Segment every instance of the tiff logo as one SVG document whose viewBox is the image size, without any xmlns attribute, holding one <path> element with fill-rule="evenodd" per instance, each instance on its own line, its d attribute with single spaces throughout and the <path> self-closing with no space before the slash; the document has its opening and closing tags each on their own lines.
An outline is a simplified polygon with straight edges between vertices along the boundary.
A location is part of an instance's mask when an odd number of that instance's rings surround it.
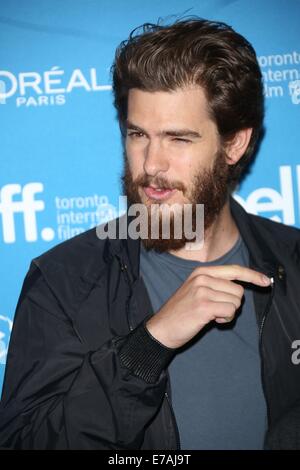
<svg viewBox="0 0 300 470">
<path fill-rule="evenodd" d="M 18 184 L 8 184 L 2 187 L 0 191 L 0 213 L 2 217 L 3 239 L 5 243 L 14 243 L 16 240 L 15 213 L 23 213 L 24 229 L 25 240 L 29 242 L 34 242 L 38 239 L 36 212 L 44 210 L 45 206 L 44 201 L 35 199 L 35 194 L 43 191 L 43 183 L 28 183 L 22 187 Z M 41 234 L 43 239 L 48 240 L 53 234 L 52 229 L 44 228 Z M 12 199 L 17 195 L 21 195 L 21 199 L 17 200 Z"/>
</svg>

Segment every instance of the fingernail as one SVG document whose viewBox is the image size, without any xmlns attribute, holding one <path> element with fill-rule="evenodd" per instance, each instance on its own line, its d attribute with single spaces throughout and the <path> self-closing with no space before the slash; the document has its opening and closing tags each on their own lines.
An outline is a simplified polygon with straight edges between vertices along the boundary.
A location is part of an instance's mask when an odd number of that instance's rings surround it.
<svg viewBox="0 0 300 470">
<path fill-rule="evenodd" d="M 271 282 L 270 278 L 264 275 L 262 275 L 262 280 L 265 285 L 269 285 Z"/>
</svg>

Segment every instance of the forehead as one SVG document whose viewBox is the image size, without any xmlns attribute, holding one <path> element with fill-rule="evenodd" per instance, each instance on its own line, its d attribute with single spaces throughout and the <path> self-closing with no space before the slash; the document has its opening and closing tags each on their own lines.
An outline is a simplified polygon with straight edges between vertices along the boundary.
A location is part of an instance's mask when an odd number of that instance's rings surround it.
<svg viewBox="0 0 300 470">
<path fill-rule="evenodd" d="M 203 89 L 198 85 L 193 87 L 182 88 L 174 91 L 162 91 L 150 92 L 141 90 L 134 88 L 129 90 L 128 101 L 128 119 L 138 125 L 148 127 L 166 126 L 171 124 L 180 126 L 185 125 L 198 126 L 206 122 L 211 120 L 208 109 L 208 103 Z"/>
</svg>

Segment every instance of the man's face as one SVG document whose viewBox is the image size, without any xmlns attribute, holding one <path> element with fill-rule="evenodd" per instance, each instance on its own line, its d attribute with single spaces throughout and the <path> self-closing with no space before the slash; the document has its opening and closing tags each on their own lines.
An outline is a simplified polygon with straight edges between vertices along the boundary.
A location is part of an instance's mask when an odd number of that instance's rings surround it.
<svg viewBox="0 0 300 470">
<path fill-rule="evenodd" d="M 126 125 L 125 165 L 123 179 L 124 189 L 130 204 L 137 203 L 145 203 L 150 214 L 151 205 L 168 204 L 204 204 L 205 217 L 204 222 L 205 230 L 211 225 L 222 208 L 227 197 L 228 166 L 221 148 L 217 127 L 208 114 L 207 100 L 201 87 L 193 87 L 170 92 L 148 92 L 137 89 L 130 89 L 128 99 L 128 117 Z M 153 248 L 161 251 L 175 250 L 183 247 L 187 241 L 184 237 L 179 240 L 174 239 L 166 240 L 142 240 L 147 249 Z"/>
</svg>

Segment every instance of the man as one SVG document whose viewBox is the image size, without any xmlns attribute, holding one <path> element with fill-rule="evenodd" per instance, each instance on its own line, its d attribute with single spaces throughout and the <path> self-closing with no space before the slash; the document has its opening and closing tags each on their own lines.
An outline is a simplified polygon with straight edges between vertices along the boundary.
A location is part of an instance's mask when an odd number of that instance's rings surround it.
<svg viewBox="0 0 300 470">
<path fill-rule="evenodd" d="M 118 48 L 113 68 L 113 89 L 124 146 L 124 189 L 130 204 L 141 203 L 147 207 L 147 223 L 159 232 L 159 237 L 136 237 L 98 239 L 99 231 L 93 229 L 56 247 L 33 261 L 24 283 L 16 312 L 9 352 L 1 406 L 0 444 L 3 448 L 44 449 L 199 449 L 242 449 L 295 448 L 300 445 L 299 428 L 300 368 L 292 362 L 292 342 L 300 337 L 299 230 L 248 214 L 229 196 L 250 160 L 260 134 L 263 116 L 263 99 L 261 75 L 253 48 L 245 39 L 223 23 L 192 19 L 164 27 L 146 24 L 141 34 L 134 33 Z M 175 226 L 175 217 L 185 204 L 193 205 L 193 228 L 197 204 L 204 204 L 204 240 L 201 248 L 185 236 L 164 238 L 162 233 L 163 205 L 177 204 L 171 218 L 171 227 Z M 152 208 L 160 216 L 152 219 Z"/>
</svg>

